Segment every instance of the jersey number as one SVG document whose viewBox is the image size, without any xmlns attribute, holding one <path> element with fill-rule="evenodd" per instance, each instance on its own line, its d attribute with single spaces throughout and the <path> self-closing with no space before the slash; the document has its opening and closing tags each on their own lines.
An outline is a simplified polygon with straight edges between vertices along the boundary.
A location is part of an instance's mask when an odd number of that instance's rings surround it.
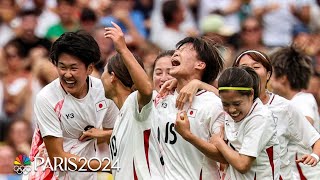
<svg viewBox="0 0 320 180">
<path fill-rule="evenodd" d="M 117 155 L 117 149 L 116 142 L 116 138 L 114 135 L 111 139 L 110 143 L 111 157 L 113 160 Z"/>
<path fill-rule="evenodd" d="M 167 122 L 166 126 L 165 135 L 165 143 L 174 144 L 175 144 L 177 140 L 177 136 L 175 131 L 174 130 L 174 123 Z M 174 138 L 171 138 L 172 137 Z"/>
</svg>

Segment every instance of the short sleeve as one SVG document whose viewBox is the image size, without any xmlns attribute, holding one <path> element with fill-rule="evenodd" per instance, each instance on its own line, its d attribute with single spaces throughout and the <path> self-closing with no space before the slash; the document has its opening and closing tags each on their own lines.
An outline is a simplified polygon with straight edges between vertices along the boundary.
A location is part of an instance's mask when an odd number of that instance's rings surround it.
<svg viewBox="0 0 320 180">
<path fill-rule="evenodd" d="M 107 111 L 104 119 L 102 124 L 103 128 L 113 128 L 118 114 L 119 112 L 119 110 L 113 101 L 109 100 L 106 101 L 109 103 Z"/>
<path fill-rule="evenodd" d="M 136 119 L 139 121 L 144 121 L 148 120 L 152 110 L 153 104 L 152 97 L 150 100 L 141 110 L 142 111 L 139 111 L 138 98 L 138 94 L 136 90 L 135 95 L 135 103 L 134 101 L 135 107 L 135 116 L 139 118 Z"/>
<path fill-rule="evenodd" d="M 220 132 L 220 127 L 224 125 L 225 117 L 225 113 L 224 111 L 221 103 L 217 103 L 213 110 L 212 111 L 210 123 L 209 122 L 210 128 L 210 134 L 216 134 Z"/>
<path fill-rule="evenodd" d="M 320 140 L 320 135 L 316 130 L 310 123 L 302 113 L 300 110 L 290 104 L 289 107 L 289 125 L 288 129 L 290 133 L 291 137 L 293 137 L 296 141 L 301 142 L 308 147 L 311 147 L 319 138 Z"/>
<path fill-rule="evenodd" d="M 242 154 L 253 157 L 257 157 L 268 142 L 267 139 L 268 139 L 265 135 L 267 134 L 266 130 L 267 130 L 266 124 L 267 126 L 267 120 L 266 118 L 265 120 L 263 116 L 255 116 L 246 123 L 244 130 L 244 137 L 241 148 L 239 152 L 241 154 Z"/>
<path fill-rule="evenodd" d="M 294 99 L 292 99 L 290 104 L 291 104 L 297 108 L 295 109 L 299 109 L 301 113 L 305 116 L 307 116 L 313 119 L 315 119 L 313 109 L 312 102 L 311 104 L 309 99 L 307 99 L 298 97 Z"/>
<path fill-rule="evenodd" d="M 41 133 L 42 137 L 50 136 L 59 137 L 63 137 L 62 134 L 61 124 L 59 118 L 58 120 L 58 116 L 54 110 L 54 109 L 53 105 L 50 105 L 50 104 L 46 98 L 40 95 L 38 95 L 35 102 L 34 109 L 36 120 L 37 123 Z M 61 103 L 61 107 L 63 104 L 63 100 L 57 103 Z"/>
</svg>

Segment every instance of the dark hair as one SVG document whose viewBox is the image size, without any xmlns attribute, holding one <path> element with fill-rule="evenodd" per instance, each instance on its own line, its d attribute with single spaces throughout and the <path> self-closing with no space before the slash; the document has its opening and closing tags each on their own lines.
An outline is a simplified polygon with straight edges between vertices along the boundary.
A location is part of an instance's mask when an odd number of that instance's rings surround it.
<svg viewBox="0 0 320 180">
<path fill-rule="evenodd" d="M 284 76 L 286 76 L 289 82 L 292 89 L 297 90 L 299 91 L 303 89 L 307 89 L 312 73 L 312 62 L 310 57 L 305 54 L 299 49 L 293 45 L 286 47 L 284 47 L 279 49 L 270 56 L 275 76 L 277 78 Z"/>
<path fill-rule="evenodd" d="M 173 21 L 174 17 L 174 15 L 179 8 L 179 1 L 177 0 L 167 0 L 169 1 L 165 1 L 162 5 L 162 14 L 164 21 L 165 24 L 167 25 Z"/>
<path fill-rule="evenodd" d="M 185 44 L 190 43 L 194 46 L 193 47 L 197 53 L 197 58 L 205 63 L 206 65 L 203 75 L 201 80 L 206 83 L 210 84 L 217 78 L 218 74 L 222 71 L 223 67 L 223 59 L 218 49 L 219 45 L 213 41 L 205 37 L 187 37 L 177 43 L 176 47 L 178 49 Z"/>
<path fill-rule="evenodd" d="M 268 56 L 264 53 L 260 51 L 256 50 L 245 50 L 247 51 L 243 51 L 240 55 L 238 55 L 233 64 L 233 66 L 239 67 L 239 64 L 241 59 L 244 55 L 248 55 L 249 56 L 255 61 L 262 64 L 263 66 L 267 71 L 268 72 L 270 72 L 270 76 L 268 80 L 267 78 L 267 82 L 269 81 L 273 71 L 272 69 L 272 65 L 270 60 Z"/>
<path fill-rule="evenodd" d="M 134 84 L 129 72 L 123 61 L 123 60 L 119 54 L 118 53 L 114 55 L 108 60 L 107 69 L 109 74 L 112 74 L 110 73 L 114 72 L 115 76 L 121 81 L 124 86 L 131 88 Z M 144 68 L 144 66 L 142 60 L 138 57 L 134 55 L 135 57 L 135 58 L 142 68 Z"/>
<path fill-rule="evenodd" d="M 5 44 L 6 45 L 2 48 L 5 50 L 9 47 L 12 46 L 16 48 L 17 50 L 17 54 L 18 56 L 23 58 L 27 57 L 28 52 L 27 51 L 26 49 L 21 42 L 17 39 L 13 39 L 11 40 Z M 4 51 L 5 53 L 6 55 L 6 51 Z"/>
<path fill-rule="evenodd" d="M 80 15 L 80 20 L 81 22 L 88 21 L 92 21 L 96 22 L 97 20 L 97 16 L 94 11 L 90 8 L 83 8 Z"/>
<path fill-rule="evenodd" d="M 37 16 L 38 14 L 36 10 L 34 9 L 24 9 L 19 12 L 19 17 L 23 17 L 33 15 L 33 16 Z"/>
<path fill-rule="evenodd" d="M 91 35 L 83 31 L 78 31 L 76 32 L 67 32 L 61 35 L 53 44 L 51 48 L 50 54 L 50 58 L 53 64 L 57 66 L 59 58 L 59 56 L 63 53 L 65 53 L 76 57 L 80 59 L 85 65 L 87 68 L 91 63 L 96 64 L 100 59 L 100 52 L 99 47 L 97 43 Z"/>
<path fill-rule="evenodd" d="M 254 99 L 258 98 L 260 93 L 260 81 L 259 77 L 255 71 L 252 68 L 243 66 L 244 67 L 232 67 L 225 70 L 221 75 L 218 81 L 218 87 L 246 87 L 253 88 L 254 92 Z M 250 96 L 251 95 L 251 91 L 245 90 L 236 90 L 242 95 Z M 227 91 L 225 90 L 219 90 L 219 92 L 223 91 Z"/>
<path fill-rule="evenodd" d="M 76 0 L 57 0 L 57 4 L 60 5 L 62 4 L 60 3 L 65 3 L 71 6 L 74 6 L 76 4 Z"/>
<path fill-rule="evenodd" d="M 159 53 L 154 62 L 153 68 L 153 72 L 157 63 L 160 58 L 167 57 L 167 56 L 172 57 L 175 51 L 176 50 L 165 50 L 167 51 L 163 51 Z"/>
</svg>

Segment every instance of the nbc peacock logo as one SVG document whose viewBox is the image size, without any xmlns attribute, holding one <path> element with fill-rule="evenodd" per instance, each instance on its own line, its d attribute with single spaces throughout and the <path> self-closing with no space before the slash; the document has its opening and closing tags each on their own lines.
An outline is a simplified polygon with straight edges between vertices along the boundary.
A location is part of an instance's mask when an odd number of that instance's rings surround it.
<svg viewBox="0 0 320 180">
<path fill-rule="evenodd" d="M 31 170 L 31 163 L 29 157 L 25 155 L 21 155 L 17 156 L 14 162 L 14 168 L 13 168 L 16 173 L 19 174 L 25 174 L 25 175 L 29 173 Z"/>
</svg>

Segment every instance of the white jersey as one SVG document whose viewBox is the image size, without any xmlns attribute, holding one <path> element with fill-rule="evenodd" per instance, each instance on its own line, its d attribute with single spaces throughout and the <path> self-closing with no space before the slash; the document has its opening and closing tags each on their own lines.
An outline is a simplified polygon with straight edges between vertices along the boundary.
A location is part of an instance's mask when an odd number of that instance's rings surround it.
<svg viewBox="0 0 320 180">
<path fill-rule="evenodd" d="M 103 85 L 99 79 L 89 76 L 89 89 L 87 95 L 81 99 L 77 99 L 63 89 L 58 78 L 42 89 L 37 96 L 35 106 L 35 114 L 38 127 L 35 132 L 32 143 L 30 156 L 31 160 L 36 156 L 45 156 L 47 150 L 43 149 L 42 137 L 51 136 L 63 138 L 63 147 L 64 151 L 82 157 L 89 159 L 96 156 L 97 141 L 94 139 L 82 142 L 78 140 L 85 128 L 89 125 L 98 128 L 113 128 L 114 122 L 119 110 L 112 101 L 105 98 Z M 58 171 L 53 173 L 60 179 L 81 179 L 85 180 L 92 179 L 96 179 L 96 173 L 92 172 L 67 172 Z M 38 176 L 40 174 L 34 174 L 34 176 Z"/>
<path fill-rule="evenodd" d="M 277 134 L 280 144 L 281 152 L 280 156 L 281 162 L 280 175 L 283 180 L 289 180 L 296 179 L 295 174 L 298 174 L 298 169 L 295 161 L 295 157 L 290 158 L 288 151 L 288 147 L 289 143 L 293 148 L 299 146 L 304 147 L 308 149 L 320 138 L 320 136 L 317 132 L 307 120 L 300 110 L 293 106 L 290 101 L 280 96 L 270 93 L 270 98 L 268 103 L 266 104 L 272 112 L 276 122 L 277 126 Z M 310 170 L 313 168 L 309 166 Z"/>
<path fill-rule="evenodd" d="M 314 123 L 313 126 L 318 132 L 320 132 L 319 117 L 318 107 L 316 101 L 314 97 L 311 93 L 300 92 L 296 94 L 291 100 L 294 106 L 296 106 L 304 115 L 309 117 L 312 118 Z"/>
<path fill-rule="evenodd" d="M 227 139 L 229 146 L 240 154 L 252 157 L 256 157 L 255 158 L 250 169 L 246 174 L 242 174 L 233 167 L 229 165 L 226 171 L 226 179 L 239 180 L 260 179 L 279 180 L 280 162 L 280 149 L 278 140 L 276 136 L 276 125 L 273 118 L 271 111 L 267 107 L 262 104 L 261 100 L 257 98 L 253 104 L 248 114 L 244 119 L 239 122 L 235 122 L 231 117 L 226 115 L 225 128 L 225 135 Z"/>
<path fill-rule="evenodd" d="M 137 91 L 129 95 L 121 108 L 114 127 L 110 142 L 110 149 L 112 161 L 112 173 L 115 180 L 120 179 L 118 180 L 147 179 L 145 180 L 154 179 L 163 179 L 163 168 L 160 161 L 160 154 L 158 142 L 154 133 L 152 130 L 154 116 L 153 101 L 151 101 L 139 111 L 139 107 L 137 97 Z"/>
<path fill-rule="evenodd" d="M 216 162 L 208 158 L 194 146 L 185 140 L 174 129 L 174 124 L 175 124 L 178 111 L 175 107 L 177 95 L 179 94 L 176 92 L 162 99 L 156 99 L 156 107 L 159 114 L 158 118 L 159 128 L 159 137 L 160 143 L 164 151 L 165 179 L 201 179 L 205 180 L 210 179 L 220 179 L 220 178 Z M 194 98 L 191 108 L 186 111 L 190 122 L 190 130 L 195 135 L 208 142 L 211 134 L 219 132 L 224 120 L 224 113 L 221 101 L 218 97 L 211 92 L 208 92 L 203 90 L 198 92 Z M 184 107 L 188 107 L 187 103 Z"/>
<path fill-rule="evenodd" d="M 313 126 L 319 133 L 319 119 L 318 108 L 315 100 L 312 94 L 303 92 L 299 92 L 292 98 L 290 102 L 294 106 L 301 112 L 302 112 L 304 116 L 308 116 L 312 118 L 314 122 Z M 315 141 L 319 139 L 319 134 L 317 134 L 312 130 L 306 130 L 307 129 L 306 125 L 301 126 L 305 131 L 309 131 L 310 135 L 306 141 L 302 143 L 291 143 L 289 142 L 288 146 L 288 150 L 290 161 L 294 161 L 301 158 L 303 155 L 312 153 L 312 149 L 311 147 Z M 293 163 L 292 166 L 293 170 L 293 174 L 296 179 L 318 179 L 320 175 L 320 165 L 319 163 L 314 167 L 309 166 L 302 163 L 296 164 L 298 163 Z M 310 124 L 306 119 L 304 120 Z"/>
</svg>

